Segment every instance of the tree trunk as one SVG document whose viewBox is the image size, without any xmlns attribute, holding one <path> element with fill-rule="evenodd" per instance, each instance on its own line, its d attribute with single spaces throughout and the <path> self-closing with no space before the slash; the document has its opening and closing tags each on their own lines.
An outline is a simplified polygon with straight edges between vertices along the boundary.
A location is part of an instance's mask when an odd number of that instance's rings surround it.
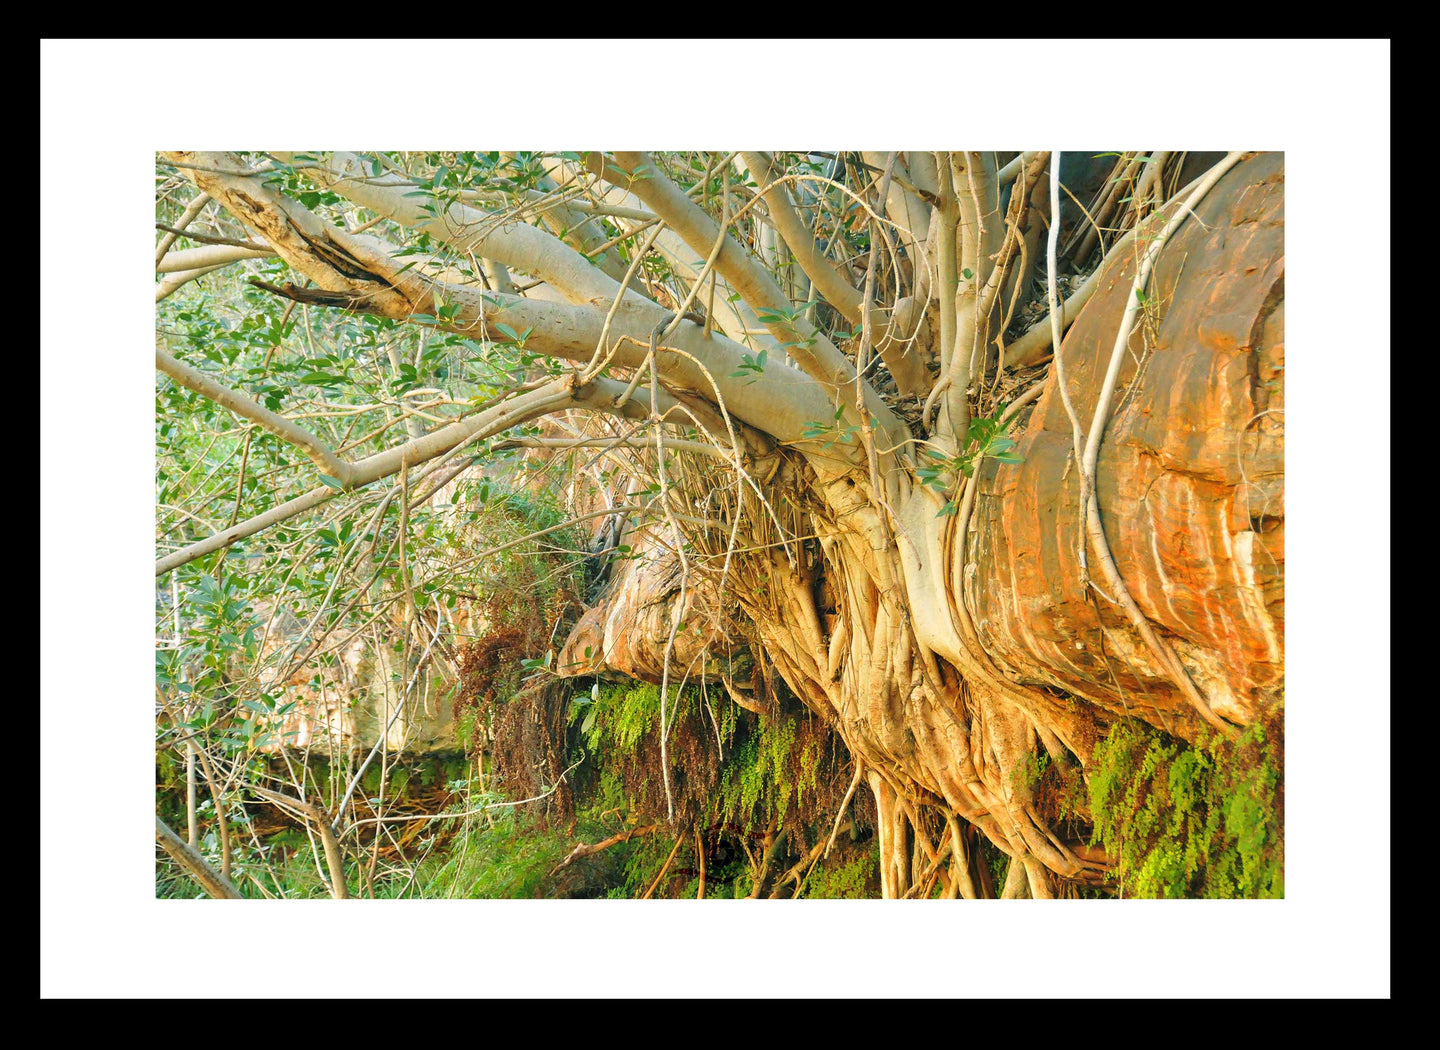
<svg viewBox="0 0 1440 1050">
<path fill-rule="evenodd" d="M 298 300 L 401 320 L 420 314 L 469 339 L 528 329 L 528 350 L 585 366 L 530 397 L 543 410 L 587 410 L 649 422 L 660 494 L 629 542 L 641 558 L 621 564 L 598 603 L 582 617 L 554 665 L 565 675 L 622 674 L 664 683 L 673 667 L 722 681 L 736 701 L 765 708 L 733 673 L 738 654 L 776 672 L 799 701 L 834 727 L 863 768 L 879 814 L 882 892 L 896 898 L 937 878 L 948 892 L 991 892 L 986 878 L 952 876 L 922 828 L 966 821 L 1012 859 L 1002 895 L 1054 896 L 1056 881 L 1100 882 L 1108 864 L 1047 826 L 1021 773 L 1040 750 L 1084 772 L 1109 725 L 1127 715 L 1194 741 L 1207 717 L 1224 727 L 1250 726 L 1283 699 L 1283 156 L 1248 155 L 1186 207 L 1175 197 L 1134 237 L 1112 247 L 1048 373 L 1006 371 L 1000 290 L 1010 283 L 997 260 L 1015 255 L 1027 231 L 1002 223 L 1041 198 L 1024 191 L 1004 210 L 994 154 L 958 153 L 863 154 L 881 180 L 874 199 L 892 225 L 872 224 L 862 330 L 853 341 L 829 337 L 795 312 L 772 275 L 644 153 L 589 154 L 586 168 L 662 218 L 704 273 L 711 266 L 796 363 L 758 360 L 721 332 L 671 312 L 531 225 L 497 223 L 467 203 L 426 210 L 409 180 L 368 174 L 357 156 L 341 153 L 306 174 L 356 203 L 464 251 L 537 275 L 552 287 L 543 299 L 486 293 L 426 276 L 377 240 L 329 225 L 248 174 L 227 154 L 166 154 L 317 287 L 263 287 Z M 895 258 L 940 260 L 935 281 L 898 263 L 886 278 L 939 313 L 937 366 L 907 371 L 906 387 L 931 385 L 918 421 L 870 383 L 869 357 L 897 349 L 877 340 L 870 293 L 882 244 L 893 237 Z M 1160 250 L 1129 345 L 1115 346 L 1142 254 L 1171 217 L 1181 222 Z M 1087 539 L 1080 447 L 1059 386 L 1061 373 L 1084 435 L 1102 435 L 1094 473 L 1099 528 Z M 663 418 L 706 433 L 716 454 L 690 457 L 668 475 Z M 416 461 L 408 446 L 341 468 L 346 485 L 368 484 Z M 433 457 L 482 432 L 477 424 L 452 424 L 412 443 Z M 1013 434 L 1013 455 L 981 455 L 975 425 Z M 1110 552 L 1131 603 L 1097 572 Z M 1005 169 L 1040 180 L 1040 154 Z M 291 433 L 323 463 L 334 455 Z M 609 366 L 630 372 L 628 383 L 600 375 Z"/>
</svg>

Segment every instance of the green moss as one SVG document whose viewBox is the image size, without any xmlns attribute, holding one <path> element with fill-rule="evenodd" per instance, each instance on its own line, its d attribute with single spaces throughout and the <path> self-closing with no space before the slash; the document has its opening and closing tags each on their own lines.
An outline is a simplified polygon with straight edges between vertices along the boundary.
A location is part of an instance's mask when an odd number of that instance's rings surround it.
<svg viewBox="0 0 1440 1050">
<path fill-rule="evenodd" d="M 1134 721 L 1116 724 L 1096 749 L 1089 784 L 1089 802 L 1095 825 L 1092 840 L 1116 858 L 1120 892 L 1126 896 L 1169 898 L 1283 898 L 1283 776 L 1279 749 L 1258 724 L 1233 741 L 1205 732 L 1193 747 Z"/>
<path fill-rule="evenodd" d="M 628 754 L 634 755 L 642 740 L 654 730 L 658 730 L 660 719 L 660 696 L 658 687 L 648 683 L 631 682 L 620 684 L 604 683 L 587 711 L 582 704 L 576 705 L 575 716 L 583 710 L 582 731 L 587 747 L 593 752 L 599 751 L 604 744 Z M 688 698 L 682 695 L 677 706 L 688 710 Z M 670 702 L 677 703 L 672 696 Z"/>
</svg>

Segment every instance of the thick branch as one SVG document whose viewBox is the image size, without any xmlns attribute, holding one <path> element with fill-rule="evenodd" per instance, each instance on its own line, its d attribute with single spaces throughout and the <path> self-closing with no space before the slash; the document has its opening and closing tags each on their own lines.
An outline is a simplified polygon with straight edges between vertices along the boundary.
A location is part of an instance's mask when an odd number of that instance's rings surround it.
<svg viewBox="0 0 1440 1050">
<path fill-rule="evenodd" d="M 273 250 L 227 245 L 210 245 L 202 247 L 169 252 L 156 266 L 156 273 L 176 273 L 187 270 L 223 265 L 248 259 L 271 257 L 276 254 Z"/>
<path fill-rule="evenodd" d="M 164 280 L 159 282 L 155 285 L 155 302 L 159 302 L 173 294 L 186 284 L 210 272 L 220 269 L 229 264 L 221 264 L 182 271 L 171 274 Z"/>
<path fill-rule="evenodd" d="M 332 896 L 336 899 L 349 899 L 350 895 L 344 874 L 342 854 L 335 829 L 326 814 L 315 804 L 250 784 L 251 791 L 274 804 L 291 809 L 301 814 L 316 830 L 321 838 L 330 874 Z"/>
<path fill-rule="evenodd" d="M 621 285 L 564 242 L 544 230 L 456 202 L 449 205 L 439 217 L 422 209 L 435 198 L 412 196 L 419 187 L 396 173 L 370 178 L 357 154 L 340 152 L 327 165 L 305 168 L 314 180 L 348 199 L 406 227 L 425 232 L 458 251 L 499 260 L 512 270 L 533 274 L 561 290 L 573 303 L 610 302 L 619 292 Z M 643 298 L 638 291 L 628 290 L 627 297 Z M 293 154 L 276 154 L 283 159 L 293 160 Z"/>
<path fill-rule="evenodd" d="M 888 188 L 885 205 L 887 215 L 898 228 L 898 235 L 914 266 L 921 267 L 922 243 L 930 225 L 931 207 L 914 191 L 909 170 L 903 165 L 897 163 L 891 184 Z M 878 174 L 886 166 L 887 154 L 876 151 L 866 151 L 861 154 L 865 162 Z M 943 178 L 945 173 L 938 173 Z"/>
<path fill-rule="evenodd" d="M 791 324 L 779 319 L 766 323 L 773 336 L 790 345 L 790 354 L 806 373 L 836 394 L 837 403 L 848 406 L 855 402 L 854 387 L 860 386 L 866 407 L 879 423 L 887 447 L 895 447 L 909 438 L 909 431 L 868 384 L 856 376 L 853 364 L 818 330 L 799 317 Z M 609 178 L 632 178 L 631 189 L 696 251 L 709 253 L 721 234 L 715 221 L 660 172 L 646 153 L 617 153 L 615 166 L 606 169 Z M 726 234 L 716 265 L 722 273 L 755 310 L 788 311 L 791 305 L 768 272 Z M 597 155 L 591 155 L 594 165 L 604 163 Z"/>
<path fill-rule="evenodd" d="M 312 301 L 407 321 L 415 313 L 438 314 L 437 296 L 459 309 L 445 328 L 473 338 L 499 334 L 494 327 L 502 322 L 518 331 L 533 328 L 526 347 L 544 354 L 589 364 L 599 348 L 613 352 L 612 363 L 629 369 L 642 366 L 656 325 L 674 320 L 669 311 L 642 297 L 622 298 L 609 327 L 609 344 L 602 347 L 606 311 L 588 304 L 540 301 L 478 290 L 474 285 L 442 284 L 423 273 L 413 257 L 396 257 L 382 240 L 337 229 L 253 178 L 193 170 L 191 177 L 235 215 L 258 229 L 288 263 L 313 281 L 317 288 L 303 293 Z M 689 321 L 681 321 L 657 348 L 656 364 L 666 387 L 677 394 L 712 401 L 744 422 L 785 442 L 803 443 L 807 424 L 833 417 L 837 394 L 778 361 L 766 361 L 762 376 L 746 363 L 742 347 Z M 224 155 L 181 155 L 187 164 L 206 162 L 205 167 L 235 167 Z M 573 255 L 573 251 L 542 231 L 530 231 L 549 246 Z M 853 446 L 835 446 L 826 454 L 828 459 L 845 459 L 854 453 Z M 877 396 L 871 410 L 883 422 L 894 418 Z M 595 288 L 614 282 L 596 270 L 591 276 Z M 853 374 L 848 362 L 826 341 L 831 353 Z M 300 292 L 281 289 L 282 293 L 297 298 Z"/>
<path fill-rule="evenodd" d="M 713 293 L 707 288 L 704 299 L 713 324 L 732 340 L 751 349 L 775 346 L 777 342 L 754 313 L 723 277 L 712 269 Z M 668 228 L 662 228 L 653 246 L 666 261 L 674 274 L 686 283 L 693 285 L 703 269 L 708 252 L 696 252 L 677 234 Z M 646 215 L 651 222 L 655 217 L 652 213 L 636 207 L 642 203 L 639 198 L 622 187 L 597 180 L 588 190 L 605 202 L 602 207 L 613 209 L 619 226 L 625 230 L 638 233 L 643 222 L 625 214 Z M 582 176 L 562 159 L 547 156 L 543 162 L 562 188 Z"/>
<path fill-rule="evenodd" d="M 784 185 L 770 189 L 773 179 L 769 160 L 763 153 L 742 151 L 741 156 L 746 166 L 756 179 L 759 195 L 763 197 L 777 231 L 791 250 L 796 261 L 818 291 L 853 325 L 861 321 L 861 295 L 840 273 L 819 248 L 812 234 L 792 205 Z"/>
<path fill-rule="evenodd" d="M 358 488 L 399 472 L 402 462 L 412 467 L 442 454 L 466 441 L 479 440 L 527 420 L 562 407 L 573 407 L 579 403 L 571 388 L 573 378 L 556 380 L 466 420 L 442 428 L 424 437 L 353 464 L 350 475 L 351 487 Z M 340 489 L 323 486 L 156 561 L 157 576 L 320 505 L 339 493 Z"/>
<path fill-rule="evenodd" d="M 165 851 L 198 882 L 213 899 L 243 899 L 241 895 L 232 882 L 213 868 L 198 852 L 193 849 L 157 816 L 156 821 L 156 840 Z"/>
<path fill-rule="evenodd" d="M 243 394 L 224 386 L 190 366 L 178 360 L 157 347 L 156 362 L 158 370 L 186 388 L 199 393 L 242 417 L 258 424 L 268 431 L 300 449 L 324 473 L 348 486 L 353 467 L 342 460 L 312 434 L 284 417 L 268 410 Z"/>
<path fill-rule="evenodd" d="M 177 238 L 198 215 L 211 200 L 208 194 L 200 191 L 184 210 L 179 218 L 172 232 L 167 232 L 158 243 L 156 250 L 156 265 L 159 266 Z"/>
</svg>

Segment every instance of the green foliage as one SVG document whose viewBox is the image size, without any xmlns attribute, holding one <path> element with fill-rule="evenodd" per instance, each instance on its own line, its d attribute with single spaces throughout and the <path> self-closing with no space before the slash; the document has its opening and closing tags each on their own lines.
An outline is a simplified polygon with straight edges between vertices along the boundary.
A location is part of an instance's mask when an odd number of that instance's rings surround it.
<svg viewBox="0 0 1440 1050">
<path fill-rule="evenodd" d="M 788 813 L 817 791 L 824 736 L 812 732 L 800 737 L 801 718 L 790 716 L 740 718 L 738 706 L 716 697 L 711 707 L 718 721 L 718 735 L 725 752 L 714 786 L 706 793 L 696 818 L 712 824 L 733 823 L 747 830 L 772 822 L 783 828 Z M 590 697 L 578 696 L 572 702 L 570 721 L 579 723 L 585 750 L 607 768 L 622 760 L 652 762 L 658 756 L 659 690 L 655 685 L 637 682 L 599 684 Z M 701 723 L 704 698 L 698 688 L 672 692 L 668 702 L 670 723 Z M 640 809 L 664 795 L 657 773 L 650 769 L 638 782 L 639 790 L 626 803 Z"/>
<path fill-rule="evenodd" d="M 471 750 L 477 743 L 476 734 L 478 711 L 474 705 L 457 708 L 455 728 L 457 742 L 467 751 Z"/>
<path fill-rule="evenodd" d="M 872 841 L 867 849 L 853 851 L 839 863 L 827 868 L 823 861 L 817 865 L 807 881 L 803 897 L 813 899 L 864 899 L 876 896 L 879 877 L 878 843 Z"/>
<path fill-rule="evenodd" d="M 737 371 L 730 374 L 732 378 L 744 378 L 752 374 L 751 383 L 763 375 L 768 351 L 762 348 L 753 357 L 749 354 L 742 353 L 742 362 Z"/>
<path fill-rule="evenodd" d="M 762 841 L 770 832 L 788 832 L 784 853 L 767 874 L 771 880 L 821 835 L 828 835 L 848 783 L 846 762 L 829 730 L 815 719 L 782 710 L 766 717 L 741 709 L 727 698 L 692 687 L 671 694 L 668 703 L 671 732 L 669 743 L 670 777 L 678 826 L 698 830 L 709 841 L 706 897 L 747 896 Z M 578 732 L 585 767 L 580 775 L 592 785 L 584 796 L 635 824 L 664 822 L 667 811 L 659 759 L 659 689 L 653 685 L 633 682 L 595 684 L 589 694 L 570 699 L 569 720 Z M 649 888 L 675 841 L 658 833 L 628 845 L 623 865 L 609 895 L 634 898 Z M 870 868 L 846 854 L 815 868 L 805 896 L 870 896 Z M 657 896 L 693 897 L 700 887 L 693 844 L 687 838 Z M 872 840 L 855 848 L 875 853 Z"/>
<path fill-rule="evenodd" d="M 1023 456 L 1013 451 L 1018 444 L 1004 432 L 1009 424 L 1001 421 L 1007 404 L 1003 403 L 997 405 L 992 415 L 987 417 L 973 417 L 968 425 L 966 449 L 956 456 L 947 457 L 929 447 L 924 450 L 931 460 L 930 464 L 917 469 L 916 474 L 920 483 L 943 493 L 949 490 L 951 480 L 959 473 L 970 478 L 983 459 L 989 458 L 1004 464 L 1017 464 L 1023 462 Z M 936 516 L 947 516 L 955 513 L 958 508 L 953 501 L 948 501 Z"/>
<path fill-rule="evenodd" d="M 995 895 L 999 896 L 1006 880 L 1011 862 L 1010 857 L 986 837 L 982 836 L 977 839 L 981 861 L 987 867 Z"/>
<path fill-rule="evenodd" d="M 1261 725 L 1253 726 L 1233 742 L 1207 731 L 1193 747 L 1139 723 L 1126 720 L 1116 724 L 1096 750 L 1089 786 L 1089 802 L 1096 826 L 1092 840 L 1117 859 L 1122 895 L 1164 898 L 1283 898 L 1283 774 L 1278 750 Z"/>
<path fill-rule="evenodd" d="M 817 421 L 806 422 L 801 435 L 808 440 L 825 439 L 822 448 L 827 448 L 836 443 L 847 444 L 851 443 L 862 428 L 856 425 L 841 427 L 845 414 L 845 405 L 838 405 L 831 422 Z M 871 423 L 872 429 L 878 425 L 872 416 Z"/>
<path fill-rule="evenodd" d="M 468 899 L 526 898 L 535 896 L 547 876 L 564 857 L 573 843 L 562 830 L 541 828 L 513 809 L 496 810 L 494 822 L 475 820 L 449 846 L 444 856 L 422 866 L 416 880 L 417 888 L 413 895 L 426 898 L 449 897 Z"/>
<path fill-rule="evenodd" d="M 302 834 L 294 845 L 304 846 L 288 852 L 278 850 L 270 863 L 261 863 L 258 859 L 248 863 L 237 863 L 232 870 L 232 882 L 244 898 L 265 900 L 267 890 L 272 897 L 291 899 L 329 899 L 330 893 Z M 157 861 L 156 899 L 192 899 L 207 897 L 196 882 L 166 858 Z M 208 859 L 218 869 L 218 851 L 212 844 L 202 841 L 201 846 Z M 254 880 L 244 875 L 249 870 L 266 889 L 261 890 Z"/>
<path fill-rule="evenodd" d="M 1018 787 L 1027 787 L 1033 789 L 1038 786 L 1051 764 L 1050 754 L 1043 752 L 1037 753 L 1032 751 L 1026 753 L 1012 771 L 1011 776 L 1012 784 Z"/>
<path fill-rule="evenodd" d="M 572 720 L 582 715 L 582 734 L 587 750 L 597 754 L 607 745 L 629 755 L 634 755 L 644 739 L 660 726 L 660 692 L 655 685 L 641 682 L 603 683 L 591 698 L 578 697 L 572 705 Z M 681 718 L 689 714 L 694 701 L 693 690 L 667 698 Z"/>
<path fill-rule="evenodd" d="M 795 755 L 797 719 L 791 718 L 759 719 L 759 724 L 732 753 L 715 802 L 714 819 L 737 822 L 748 831 L 773 817 L 778 827 L 783 827 L 787 812 L 807 785 L 813 790 L 816 755 L 803 748 Z"/>
<path fill-rule="evenodd" d="M 1048 825 L 1055 826 L 1064 821 L 1089 821 L 1090 815 L 1086 784 L 1077 765 L 1055 762 L 1047 751 L 1026 752 L 1011 771 L 1010 780 L 1017 791 L 1029 797 L 1037 813 Z"/>
</svg>

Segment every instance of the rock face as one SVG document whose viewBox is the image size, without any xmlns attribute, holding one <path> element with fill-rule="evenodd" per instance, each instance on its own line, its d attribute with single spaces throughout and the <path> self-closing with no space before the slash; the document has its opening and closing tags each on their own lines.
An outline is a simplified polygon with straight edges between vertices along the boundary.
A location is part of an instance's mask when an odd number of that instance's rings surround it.
<svg viewBox="0 0 1440 1050">
<path fill-rule="evenodd" d="M 417 754 L 459 751 L 455 735 L 452 703 L 447 700 L 447 684 L 441 675 L 432 672 L 415 683 L 403 711 L 395 711 L 410 675 L 401 675 L 401 658 L 383 647 L 376 656 L 359 640 L 346 647 L 336 665 L 309 676 L 303 670 L 282 685 L 283 702 L 297 705 L 281 719 L 275 738 L 260 750 L 277 754 L 284 748 L 326 755 L 369 751 L 387 726 L 386 747 L 391 752 Z"/>
<path fill-rule="evenodd" d="M 1264 706 L 1283 696 L 1284 554 L 1284 189 L 1283 154 L 1261 154 L 1235 167 L 1214 187 L 1162 252 L 1150 284 L 1159 324 L 1140 323 L 1132 337 L 1097 466 L 1098 496 L 1106 535 L 1121 573 L 1144 614 L 1168 638 L 1218 715 L 1248 725 Z M 1088 599 L 1079 586 L 1079 476 L 1072 464 L 1072 429 L 1052 375 L 1019 443 L 1024 463 L 986 471 L 970 537 L 981 569 L 967 594 L 984 643 L 998 663 L 1027 680 L 1056 686 L 1118 714 L 1129 708 L 1187 735 L 1195 717 L 1170 680 L 1134 670 L 1154 666 L 1118 605 Z M 1137 264 L 1131 257 L 1108 260 L 1098 290 L 1062 342 L 1070 395 L 1087 433 Z"/>
<path fill-rule="evenodd" d="M 652 526 L 626 534 L 634 555 L 611 580 L 594 605 L 587 609 L 570 633 L 555 664 L 564 676 L 609 675 L 660 683 L 673 614 L 678 614 L 684 629 L 677 630 L 671 656 L 672 675 L 729 676 L 731 663 L 739 656 L 722 628 L 729 616 L 717 606 L 713 589 L 698 573 L 685 590 L 684 607 L 677 607 L 681 597 L 682 569 L 673 537 L 664 543 L 658 533 L 664 526 Z"/>
</svg>

